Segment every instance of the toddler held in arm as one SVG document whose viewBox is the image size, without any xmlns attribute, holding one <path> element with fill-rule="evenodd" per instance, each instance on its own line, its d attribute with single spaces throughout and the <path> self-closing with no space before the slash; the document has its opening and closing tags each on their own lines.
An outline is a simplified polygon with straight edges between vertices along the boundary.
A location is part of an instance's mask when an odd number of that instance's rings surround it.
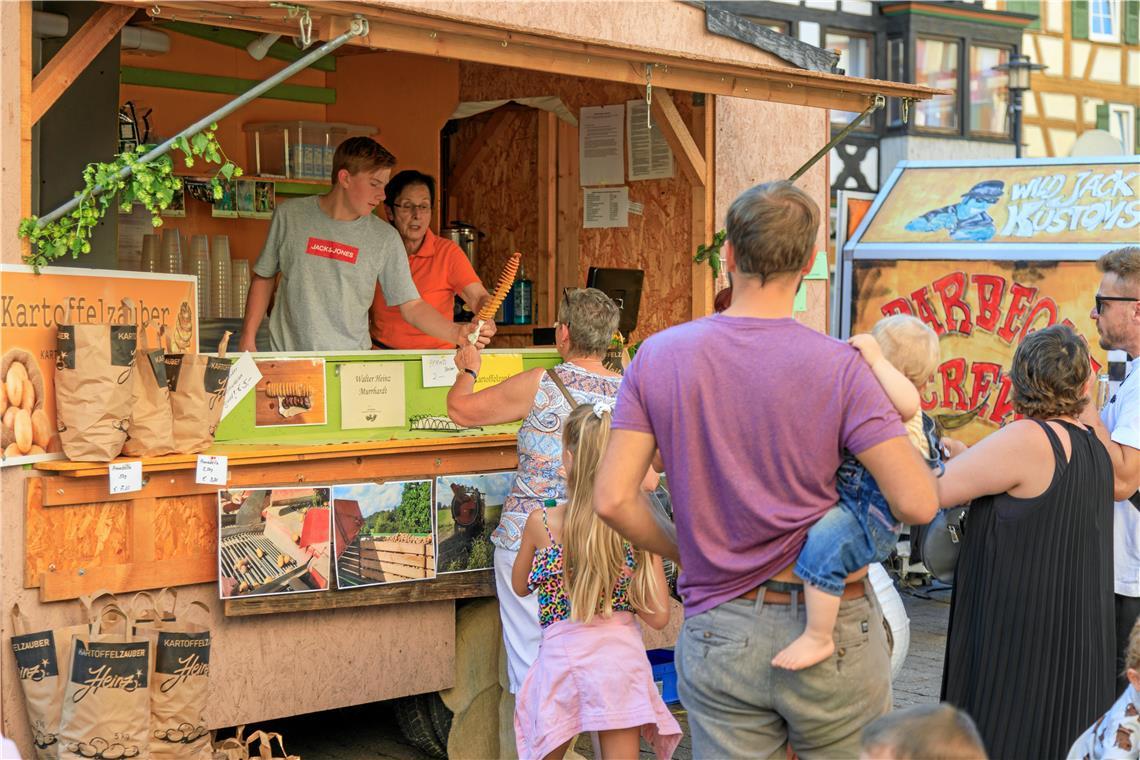
<svg viewBox="0 0 1140 760">
<path fill-rule="evenodd" d="M 901 526 L 872 476 L 853 455 L 846 454 L 837 474 L 838 504 L 813 525 L 795 566 L 795 573 L 805 581 L 804 598 L 807 621 L 804 633 L 772 658 L 772 665 L 792 670 L 807 668 L 829 658 L 835 650 L 833 636 L 847 576 L 871 563 L 885 560 L 895 546 Z M 938 336 L 920 320 L 908 315 L 893 315 L 878 321 L 870 334 L 854 335 L 848 342 L 859 351 L 903 420 L 910 440 L 932 466 L 938 463 L 937 452 L 932 452 L 924 429 L 919 393 L 938 366 L 939 356 Z"/>
</svg>

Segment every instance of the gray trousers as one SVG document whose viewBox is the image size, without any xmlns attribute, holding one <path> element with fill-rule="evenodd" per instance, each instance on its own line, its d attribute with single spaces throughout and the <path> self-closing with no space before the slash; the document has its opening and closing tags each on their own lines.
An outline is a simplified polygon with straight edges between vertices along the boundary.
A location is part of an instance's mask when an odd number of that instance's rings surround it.
<svg viewBox="0 0 1140 760">
<path fill-rule="evenodd" d="M 685 621 L 675 649 L 679 696 L 688 713 L 695 758 L 765 758 L 784 760 L 788 742 L 800 759 L 859 757 L 862 728 L 891 709 L 890 656 L 882 615 L 869 583 L 865 582 L 867 596 L 842 602 L 834 634 L 837 649 L 831 657 L 810 668 L 795 672 L 771 667 L 770 660 L 803 632 L 806 618 L 802 602 L 795 593 L 792 604 L 764 605 L 764 588 L 755 600 L 731 600 Z"/>
</svg>

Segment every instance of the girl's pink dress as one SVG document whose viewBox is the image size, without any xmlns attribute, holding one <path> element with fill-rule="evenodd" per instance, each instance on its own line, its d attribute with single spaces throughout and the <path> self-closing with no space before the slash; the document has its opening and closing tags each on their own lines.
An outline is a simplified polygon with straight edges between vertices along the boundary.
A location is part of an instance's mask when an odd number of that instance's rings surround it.
<svg viewBox="0 0 1140 760">
<path fill-rule="evenodd" d="M 537 551 L 528 583 L 538 589 L 543 632 L 538 657 L 528 672 L 517 696 L 514 723 L 519 760 L 540 759 L 573 737 L 584 732 L 640 727 L 642 737 L 652 746 L 657 758 L 669 760 L 683 736 L 679 725 L 665 705 L 655 686 L 640 630 L 627 599 L 628 573 L 614 591 L 614 614 L 608 618 L 597 616 L 587 625 L 570 619 L 562 578 L 562 546 L 556 543 Z M 626 565 L 632 568 L 633 556 L 629 550 Z"/>
</svg>

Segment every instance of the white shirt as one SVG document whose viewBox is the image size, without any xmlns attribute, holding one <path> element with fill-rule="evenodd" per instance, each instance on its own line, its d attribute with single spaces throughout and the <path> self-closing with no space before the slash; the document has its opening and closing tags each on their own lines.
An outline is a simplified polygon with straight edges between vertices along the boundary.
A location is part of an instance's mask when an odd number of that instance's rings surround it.
<svg viewBox="0 0 1140 760">
<path fill-rule="evenodd" d="M 1115 594 L 1140 598 L 1140 512 L 1128 499 L 1115 502 L 1114 540 Z M 1126 377 L 1101 412 L 1101 418 L 1110 434 L 1111 440 L 1121 445 L 1140 450 L 1140 356 L 1128 362 Z"/>
<path fill-rule="evenodd" d="M 1140 701 L 1140 696 L 1130 684 L 1106 714 L 1080 736 L 1069 751 L 1068 760 L 1133 760 L 1140 756 L 1140 748 L 1136 745 L 1140 737 L 1140 709 L 1136 708 Z"/>
</svg>

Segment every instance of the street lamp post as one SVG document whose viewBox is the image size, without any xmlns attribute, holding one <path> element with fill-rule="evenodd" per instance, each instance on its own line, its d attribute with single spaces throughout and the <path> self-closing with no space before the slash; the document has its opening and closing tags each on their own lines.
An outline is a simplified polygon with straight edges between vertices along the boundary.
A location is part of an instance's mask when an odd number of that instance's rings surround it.
<svg viewBox="0 0 1140 760">
<path fill-rule="evenodd" d="M 1022 94 L 1030 89 L 1030 76 L 1032 72 L 1045 70 L 1047 66 L 1030 62 L 1029 56 L 1021 53 L 1013 53 L 1010 58 L 1009 62 L 994 67 L 994 71 L 1002 71 L 1008 74 L 1009 107 L 1012 117 L 1012 128 L 1015 147 L 1015 157 L 1020 158 L 1022 147 Z"/>
</svg>

